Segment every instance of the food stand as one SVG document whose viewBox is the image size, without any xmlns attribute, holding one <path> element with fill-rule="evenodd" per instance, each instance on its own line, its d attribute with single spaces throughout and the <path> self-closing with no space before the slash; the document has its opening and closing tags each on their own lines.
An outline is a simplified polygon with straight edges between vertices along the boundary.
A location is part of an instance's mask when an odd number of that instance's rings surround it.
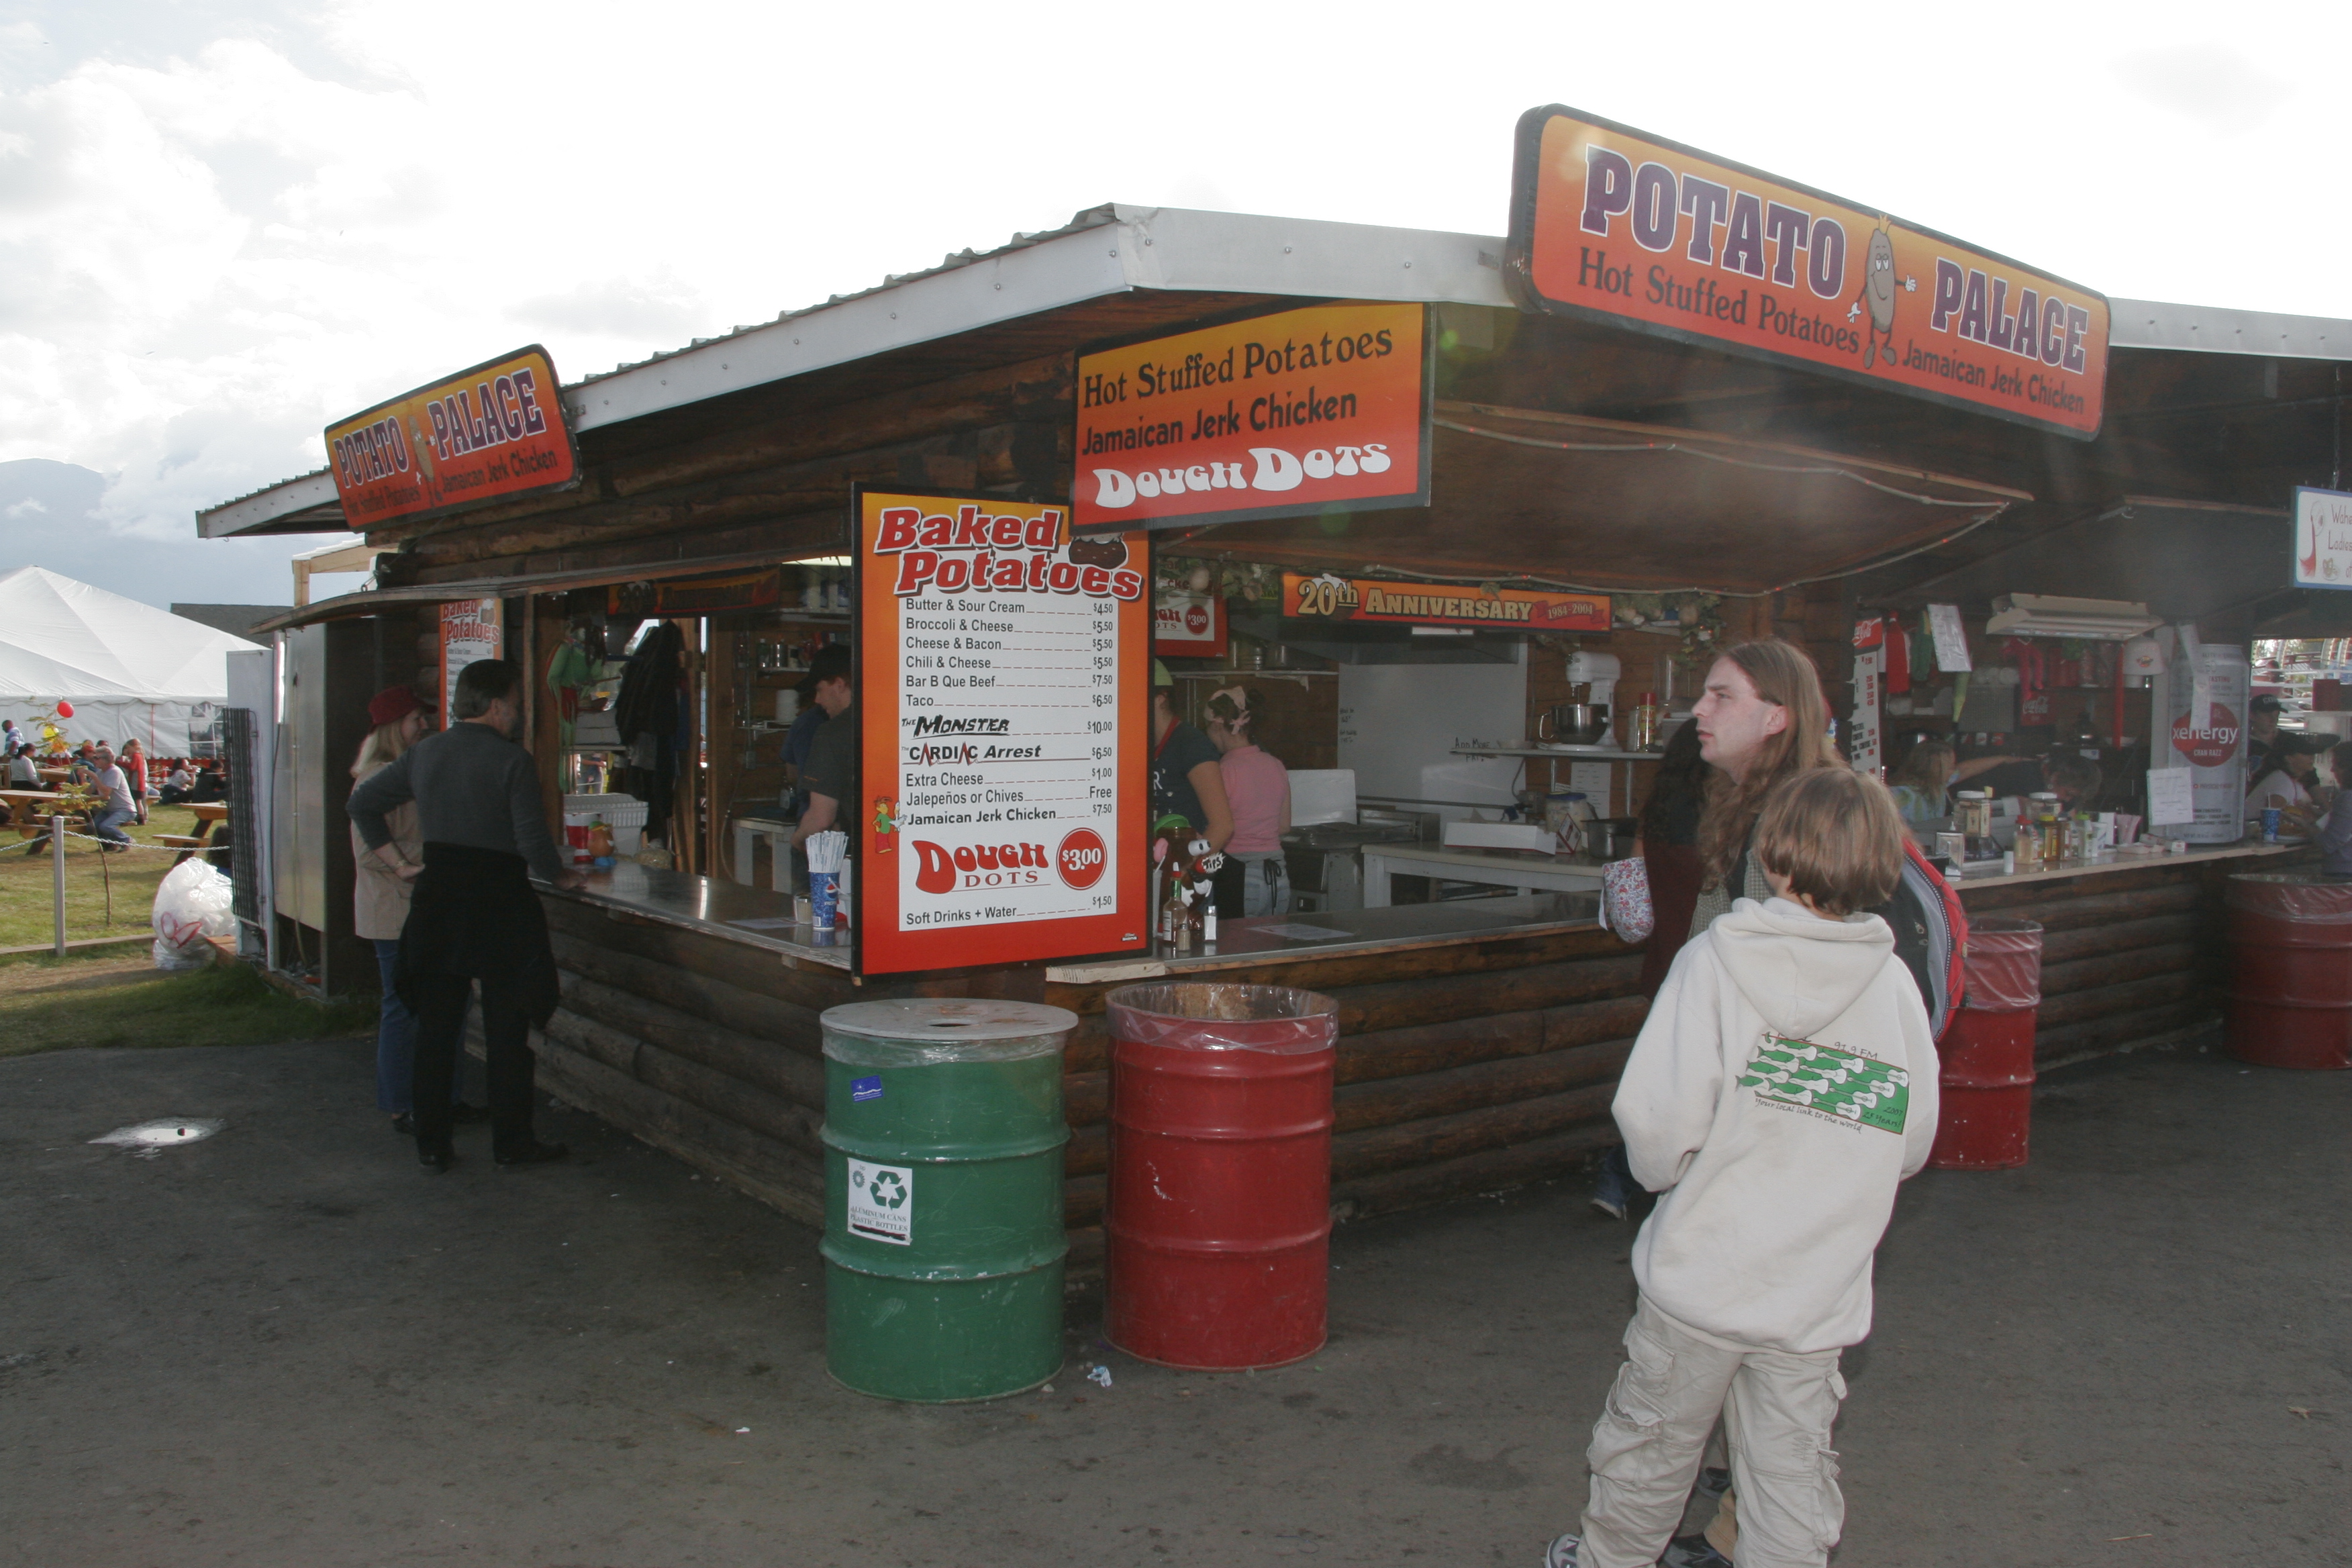
<svg viewBox="0 0 2352 1568">
<path fill-rule="evenodd" d="M 1573 303 L 1527 208 L 1511 240 L 1154 209 L 1099 207 L 1063 227 L 564 388 L 559 402 L 578 468 L 563 488 L 379 521 L 349 513 L 313 476 L 204 514 L 215 534 L 357 524 L 383 548 L 379 589 L 302 608 L 278 627 L 373 618 L 396 650 L 446 604 L 497 599 L 509 652 L 529 661 L 530 727 L 555 814 L 565 757 L 585 745 L 544 682 L 569 634 L 637 619 L 677 628 L 678 721 L 671 806 L 647 824 L 659 850 L 546 899 L 565 998 L 539 1047 L 546 1087 L 814 1225 L 822 1219 L 820 1012 L 853 998 L 971 994 L 1055 1004 L 1082 1017 L 1066 1061 L 1073 1265 L 1096 1253 L 1105 1165 L 1103 995 L 1139 977 L 1213 975 L 1324 991 L 1341 1005 L 1334 1204 L 1364 1214 L 1561 1172 L 1609 1140 L 1612 1082 L 1643 1018 L 1639 952 L 1599 927 L 1593 895 L 1574 889 L 1451 898 L 1446 879 L 1394 878 L 1389 904 L 1226 924 L 1213 951 L 1162 952 L 1125 923 L 1074 944 L 1045 934 L 1069 909 L 975 905 L 970 943 L 920 942 L 876 880 L 908 886 L 931 860 L 873 837 L 941 803 L 874 789 L 877 759 L 916 740 L 912 707 L 878 721 L 876 682 L 913 677 L 908 630 L 877 637 L 880 516 L 856 496 L 901 494 L 1032 521 L 1064 513 L 1046 555 L 1122 539 L 1194 657 L 1169 650 L 1181 710 L 1236 679 L 1270 693 L 1265 743 L 1293 766 L 1374 777 L 1349 810 L 1428 836 L 1574 783 L 1607 794 L 1601 815 L 1630 816 L 1651 771 L 1622 722 L 1643 691 L 1682 712 L 1716 646 L 1778 635 L 1811 651 L 1848 721 L 1856 621 L 1956 603 L 1981 620 L 1994 593 L 2117 590 L 2076 581 L 2106 537 L 2156 517 L 2181 542 L 2167 563 L 2116 552 L 2111 575 L 2159 571 L 2167 616 L 2242 641 L 2278 604 L 2212 597 L 2252 520 L 2270 517 L 2280 453 L 2308 457 L 2322 358 L 2272 359 L 2281 407 L 2243 397 L 2242 357 L 2159 345 L 2095 296 L 1932 235 L 1865 218 L 1834 245 L 1832 199 L 1648 140 L 1633 149 L 1696 190 L 1723 185 L 1722 233 L 1747 211 L 1805 206 L 1805 322 L 1867 314 L 1902 375 L 1789 346 L 1793 300 L 1726 244 L 1706 300 L 1754 300 L 1659 321 Z M 2029 914 L 2052 931 L 2042 1033 L 2045 1058 L 2154 1041 L 2214 1016 L 2204 964 L 2219 875 L 2260 847 L 1969 880 L 1969 909 Z M 734 824 L 776 812 L 774 699 L 813 637 L 839 633 L 858 647 L 869 785 L 852 805 L 860 918 L 896 921 L 886 940 L 800 924 L 774 874 L 734 875 Z M 1603 184 L 1601 223 L 1650 224 L 1634 240 L 1552 236 L 1611 256 L 1588 270 L 1607 293 L 1633 249 L 1691 258 L 1692 227 Z M 1113 660 L 1112 791 L 1135 790 L 1144 691 L 1124 620 Z M 1579 749 L 1538 742 L 1546 712 L 1591 697 L 1597 668 L 1618 682 L 1606 740 Z M 2248 437 L 2217 456 L 2145 439 L 2177 407 L 2225 405 Z M 1142 841 L 1124 808 L 1102 845 L 1105 910 L 1128 913 Z M 1973 389 L 1960 337 L 2020 332 L 2020 295 L 2032 287 L 2035 337 Z M 1634 132 L 1549 111 L 1536 132 L 1586 149 Z M 1924 289 L 1875 299 L 1853 282 L 1882 253 Z M 1061 823 L 1014 860 L 1068 887 Z M 1986 326 L 1988 270 L 2011 302 Z M 1942 331 L 1946 363 L 1912 363 Z"/>
</svg>

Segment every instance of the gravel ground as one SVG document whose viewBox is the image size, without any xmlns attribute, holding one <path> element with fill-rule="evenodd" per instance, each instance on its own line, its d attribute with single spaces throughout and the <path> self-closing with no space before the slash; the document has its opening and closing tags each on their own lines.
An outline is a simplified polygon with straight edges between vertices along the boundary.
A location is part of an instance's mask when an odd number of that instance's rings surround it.
<svg viewBox="0 0 2352 1568">
<path fill-rule="evenodd" d="M 1304 1556 L 1354 1563 L 1531 1563 L 1582 1501 L 1582 1449 L 1632 1302 L 1627 1228 L 1597 1219 L 1570 1182 L 1344 1228 L 1335 1240 L 1330 1346 L 1303 1365 L 1249 1376 L 1176 1373 L 1101 1349 L 1098 1301 L 1072 1304 L 1069 1364 L 1049 1392 L 966 1408 L 897 1407 L 845 1392 L 824 1374 L 821 1270 L 810 1233 L 573 1110 L 542 1118 L 578 1158 L 527 1172 L 492 1167 L 483 1128 L 461 1129 L 459 1169 L 431 1179 L 373 1112 L 367 1047 L 331 1043 L 156 1051 L 77 1050 L 0 1061 L 0 1561 L 64 1566 L 486 1563 L 545 1565 L 1252 1563 Z M 1929 1173 L 1908 1187 L 1881 1257 L 1877 1335 L 1845 1357 L 1852 1394 L 1840 1429 L 1850 1521 L 1839 1563 L 1898 1568 L 2350 1563 L 2352 1378 L 2350 1075 L 2250 1071 L 2194 1046 L 2068 1068 L 2037 1092 L 2032 1164 L 2013 1173 Z M 226 1118 L 219 1137 L 144 1160 L 85 1140 L 163 1114 Z M 1098 1360 L 1114 1374 L 1107 1390 L 1079 1375 Z"/>
</svg>

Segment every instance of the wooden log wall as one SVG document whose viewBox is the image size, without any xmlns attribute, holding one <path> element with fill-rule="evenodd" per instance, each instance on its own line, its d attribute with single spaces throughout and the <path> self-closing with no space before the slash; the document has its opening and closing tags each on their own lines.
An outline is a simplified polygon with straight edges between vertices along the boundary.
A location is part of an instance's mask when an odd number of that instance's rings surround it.
<svg viewBox="0 0 2352 1568">
<path fill-rule="evenodd" d="M 2000 915 L 2031 920 L 2043 926 L 2042 1003 L 2037 1014 L 2036 1060 L 2044 1067 L 2158 1041 L 2219 1021 L 2228 935 L 2222 899 L 2229 875 L 2247 868 L 2281 869 L 2282 860 L 2267 858 L 2258 862 L 2233 859 L 2146 868 L 2079 878 L 1963 889 L 1962 904 L 1971 918 Z"/>
<path fill-rule="evenodd" d="M 1634 988 L 1642 963 L 1637 952 L 1598 930 L 1499 939 L 1444 947 L 1188 972 L 1176 979 L 1291 985 L 1330 994 L 1340 1006 L 1332 1174 L 1335 1214 L 1343 1218 L 1377 1214 L 1560 1173 L 1615 1139 L 1608 1113 L 1618 1073 L 1647 1010 Z M 1099 1226 L 1107 1168 L 1108 1055 L 1104 1001 L 1114 984 L 1049 983 L 1045 1000 L 1077 1013 L 1082 1020 L 1069 1054 L 1068 1214 L 1073 1227 Z"/>
<path fill-rule="evenodd" d="M 1108 1164 L 1108 1050 L 1104 998 L 1121 983 L 1049 981 L 1038 966 L 854 986 L 843 972 L 561 899 L 546 900 L 564 999 L 538 1045 L 542 1079 L 551 1090 L 814 1227 L 824 1218 L 822 1011 L 842 1003 L 901 995 L 992 995 L 1069 1007 L 1081 1019 L 1066 1058 L 1066 1208 L 1076 1278 L 1098 1269 Z M 1238 962 L 1179 978 L 1297 986 L 1330 994 L 1341 1007 L 1332 1173 L 1335 1215 L 1344 1220 L 1435 1203 L 1573 1171 L 1614 1140 L 1609 1103 L 1648 1005 L 1635 992 L 1639 952 L 1596 930 L 1278 963 Z M 2176 1037 L 2218 1018 L 2226 877 L 2247 864 L 2234 859 L 1968 890 L 1970 914 L 2033 918 L 2046 931 L 2036 1059 L 2044 1067 Z"/>
</svg>

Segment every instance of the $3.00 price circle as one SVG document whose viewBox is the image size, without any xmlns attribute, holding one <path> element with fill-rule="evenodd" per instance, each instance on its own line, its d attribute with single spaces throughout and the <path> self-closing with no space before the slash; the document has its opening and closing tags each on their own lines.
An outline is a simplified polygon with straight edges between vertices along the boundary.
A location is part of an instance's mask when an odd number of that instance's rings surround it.
<svg viewBox="0 0 2352 1568">
<path fill-rule="evenodd" d="M 1055 852 L 1055 865 L 1062 880 L 1069 887 L 1082 889 L 1092 886 L 1101 878 L 1108 865 L 1108 856 L 1104 839 L 1092 828 L 1079 828 L 1069 833 L 1062 840 Z"/>
</svg>

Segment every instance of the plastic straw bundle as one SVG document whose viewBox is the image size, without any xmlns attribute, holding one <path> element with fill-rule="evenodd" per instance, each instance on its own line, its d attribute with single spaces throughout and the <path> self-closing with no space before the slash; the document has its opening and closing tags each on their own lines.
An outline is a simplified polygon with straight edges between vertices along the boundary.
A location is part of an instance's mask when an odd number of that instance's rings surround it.
<svg viewBox="0 0 2352 1568">
<path fill-rule="evenodd" d="M 838 831 L 825 831 L 812 835 L 804 842 L 809 871 L 813 874 L 839 872 L 845 863 L 847 838 L 845 833 Z"/>
</svg>

